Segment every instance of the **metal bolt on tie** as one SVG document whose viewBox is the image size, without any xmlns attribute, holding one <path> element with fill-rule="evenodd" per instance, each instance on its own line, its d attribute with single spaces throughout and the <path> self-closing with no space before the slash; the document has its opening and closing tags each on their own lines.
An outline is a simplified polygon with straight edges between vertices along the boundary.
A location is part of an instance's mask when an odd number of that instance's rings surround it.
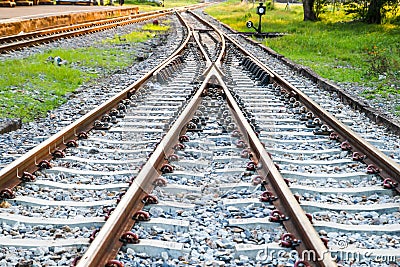
<svg viewBox="0 0 400 267">
<path fill-rule="evenodd" d="M 384 179 L 383 183 L 383 187 L 386 189 L 393 189 L 397 187 L 398 185 L 398 183 L 392 180 L 394 179 L 391 178 L 388 178 Z"/>
<path fill-rule="evenodd" d="M 168 156 L 168 159 L 167 157 L 168 162 L 172 162 L 177 161 L 179 160 L 179 156 L 175 154 L 172 154 Z"/>
<path fill-rule="evenodd" d="M 135 244 L 139 243 L 139 239 L 138 235 L 130 231 L 129 231 L 125 233 L 120 237 L 120 241 L 126 244 Z"/>
<path fill-rule="evenodd" d="M 353 152 L 352 159 L 354 161 L 363 161 L 366 157 L 366 155 L 362 155 L 361 153 L 357 152 Z"/>
<path fill-rule="evenodd" d="M 154 186 L 158 186 L 162 187 L 166 186 L 168 182 L 167 181 L 167 180 L 162 177 L 158 177 L 160 178 L 155 179 L 153 183 Z"/>
<path fill-rule="evenodd" d="M 267 191 L 265 191 L 261 194 L 260 201 L 263 202 L 270 202 L 268 203 L 272 204 L 272 202 L 278 199 L 278 198 L 274 196 L 271 192 Z"/>
<path fill-rule="evenodd" d="M 5 199 L 11 199 L 15 198 L 15 193 L 11 190 L 13 189 L 7 188 L 6 188 L 0 191 L 0 198 Z"/>
<path fill-rule="evenodd" d="M 173 168 L 172 166 L 168 164 L 164 164 L 161 168 L 160 170 L 163 174 L 167 173 L 171 173 L 173 172 Z"/>
<path fill-rule="evenodd" d="M 51 167 L 51 165 L 49 161 L 47 160 L 42 160 L 41 162 L 37 164 L 35 163 L 37 167 L 39 167 L 41 169 L 50 169 Z"/>
<path fill-rule="evenodd" d="M 260 176 L 258 175 L 253 178 L 252 179 L 252 184 L 255 186 L 263 183 L 264 181 L 264 179 Z"/>
<path fill-rule="evenodd" d="M 154 204 L 158 204 L 159 201 L 158 200 L 157 196 L 151 195 L 146 195 L 142 200 L 142 201 L 144 204 L 145 205 Z"/>
<path fill-rule="evenodd" d="M 150 219 L 150 214 L 148 212 L 141 210 L 139 211 L 138 211 L 133 215 L 132 219 L 138 221 L 149 221 Z"/>
<path fill-rule="evenodd" d="M 371 164 L 367 166 L 366 171 L 369 174 L 378 174 L 380 171 L 380 169 L 376 166 L 373 164 Z"/>
<path fill-rule="evenodd" d="M 56 158 L 63 158 L 65 157 L 65 153 L 61 150 L 56 150 L 51 154 Z"/>
<path fill-rule="evenodd" d="M 286 233 L 282 235 L 280 244 L 282 247 L 289 248 L 294 248 L 299 245 L 300 245 L 301 241 L 301 240 L 296 239 L 294 235 L 290 233 Z"/>
<path fill-rule="evenodd" d="M 117 260 L 111 260 L 107 262 L 105 266 L 106 267 L 124 267 L 124 264 L 121 262 Z"/>
<path fill-rule="evenodd" d="M 285 216 L 280 210 L 276 209 L 272 211 L 270 216 L 269 219 L 272 222 L 282 222 L 290 219 L 288 218 L 290 217 Z"/>
<path fill-rule="evenodd" d="M 340 146 L 343 151 L 349 151 L 353 148 L 352 147 L 348 141 L 343 141 L 345 142 L 342 142 Z"/>
<path fill-rule="evenodd" d="M 93 230 L 89 239 L 90 244 L 92 242 L 93 242 L 96 236 L 99 231 L 98 227 L 97 229 Z"/>
</svg>

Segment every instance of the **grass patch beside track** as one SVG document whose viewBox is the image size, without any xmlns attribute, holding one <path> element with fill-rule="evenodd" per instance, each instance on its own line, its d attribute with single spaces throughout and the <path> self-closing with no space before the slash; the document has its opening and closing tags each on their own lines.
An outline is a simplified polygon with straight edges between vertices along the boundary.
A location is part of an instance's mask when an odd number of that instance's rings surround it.
<svg viewBox="0 0 400 267">
<path fill-rule="evenodd" d="M 167 31 L 169 26 L 163 26 L 145 25 L 142 29 L 123 36 L 116 36 L 112 39 L 104 40 L 93 47 L 82 48 L 78 49 L 54 49 L 19 60 L 5 60 L 0 63 L 0 117 L 5 118 L 21 118 L 23 122 L 33 121 L 36 118 L 46 116 L 47 112 L 59 106 L 67 101 L 66 94 L 72 93 L 82 84 L 100 76 L 131 65 L 135 62 L 135 53 L 134 49 L 126 49 L 126 46 L 135 46 L 137 43 L 144 42 L 156 36 L 157 33 Z M 59 66 L 48 58 L 57 56 L 68 62 Z"/>
<path fill-rule="evenodd" d="M 145 12 L 157 10 L 182 6 L 185 6 L 199 3 L 199 1 L 197 0 L 172 0 L 174 1 L 169 0 L 165 0 L 164 3 L 164 7 L 163 7 L 159 5 L 155 2 L 151 2 L 142 0 L 125 0 L 124 3 L 128 5 L 134 5 L 139 7 L 139 11 L 141 12 Z M 162 3 L 163 1 L 161 0 L 157 0 Z"/>
<path fill-rule="evenodd" d="M 285 10 L 286 4 L 276 3 L 274 10 L 268 10 L 263 17 L 262 32 L 279 32 L 288 33 L 288 35 L 280 38 L 266 39 L 262 43 L 297 63 L 307 66 L 323 77 L 339 83 L 352 83 L 364 88 L 377 88 L 375 89 L 360 89 L 359 93 L 371 99 L 376 97 L 380 100 L 387 100 L 400 99 L 400 25 L 391 24 L 373 25 L 352 21 L 351 17 L 345 15 L 343 10 L 333 12 L 329 11 L 321 15 L 321 21 L 315 22 L 304 22 L 302 6 L 291 4 L 289 10 Z M 230 0 L 216 6 L 206 7 L 206 12 L 239 31 L 253 31 L 246 28 L 245 22 L 251 20 L 258 26 L 258 16 L 255 10 L 257 5 L 241 3 L 237 0 Z"/>
</svg>

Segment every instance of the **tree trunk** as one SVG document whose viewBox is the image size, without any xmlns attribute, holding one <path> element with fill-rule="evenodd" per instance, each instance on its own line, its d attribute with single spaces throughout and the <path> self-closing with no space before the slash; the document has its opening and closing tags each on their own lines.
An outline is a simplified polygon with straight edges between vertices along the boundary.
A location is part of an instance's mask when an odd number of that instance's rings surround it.
<svg viewBox="0 0 400 267">
<path fill-rule="evenodd" d="M 317 19 L 316 15 L 313 10 L 314 2 L 316 0 L 303 0 L 303 7 L 304 17 L 304 21 L 310 20 L 311 21 L 316 21 Z"/>
<path fill-rule="evenodd" d="M 366 22 L 372 24 L 381 24 L 382 20 L 382 17 L 381 10 L 384 3 L 384 1 L 382 0 L 371 0 L 371 2 L 370 2 L 366 16 Z"/>
</svg>

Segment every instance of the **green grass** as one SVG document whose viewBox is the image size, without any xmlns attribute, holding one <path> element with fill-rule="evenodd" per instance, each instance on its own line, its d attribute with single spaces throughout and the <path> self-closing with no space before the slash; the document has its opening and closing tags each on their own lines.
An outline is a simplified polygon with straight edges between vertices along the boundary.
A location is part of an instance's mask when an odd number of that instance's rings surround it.
<svg viewBox="0 0 400 267">
<path fill-rule="evenodd" d="M 197 0 L 172 0 L 174 1 L 169 0 L 165 0 L 164 3 L 164 7 L 160 6 L 159 6 L 155 3 L 150 2 L 143 0 L 125 0 L 125 5 L 134 5 L 139 7 L 139 11 L 141 12 L 145 12 L 163 9 L 176 7 L 199 3 L 199 1 Z"/>
<path fill-rule="evenodd" d="M 114 44 L 118 44 L 135 43 L 144 42 L 147 40 L 155 37 L 157 33 L 162 32 L 169 30 L 170 26 L 166 25 L 159 25 L 147 24 L 142 27 L 142 31 L 138 32 L 138 31 L 128 34 L 121 36 L 115 36 L 114 39 L 104 40 L 103 43 Z M 164 23 L 169 23 L 169 21 L 165 21 Z"/>
<path fill-rule="evenodd" d="M 396 105 L 395 108 L 395 114 L 396 116 L 400 116 L 400 105 Z"/>
<path fill-rule="evenodd" d="M 126 45 L 133 46 L 139 42 L 143 42 L 155 36 L 158 32 L 162 32 L 168 30 L 169 26 L 163 25 L 157 26 L 151 25 L 145 25 L 142 29 L 123 36 L 115 36 L 114 39 L 104 40 L 93 47 L 70 50 L 57 49 L 51 50 L 20 60 L 7 60 L 0 62 L 0 117 L 5 118 L 20 118 L 25 122 L 31 121 L 36 118 L 46 116 L 47 112 L 66 102 L 66 94 L 72 93 L 82 84 L 96 78 L 105 73 L 111 73 L 116 70 L 132 65 L 135 61 L 134 51 L 129 49 L 125 49 Z M 68 64 L 59 66 L 47 60 L 51 56 L 53 57 L 58 56 L 68 61 Z"/>
<path fill-rule="evenodd" d="M 372 86 L 381 88 L 373 92 L 384 97 L 391 94 L 388 88 L 396 88 L 395 93 L 399 97 L 400 83 L 400 26 L 392 24 L 376 25 L 370 25 L 359 22 L 354 22 L 351 17 L 344 14 L 343 10 L 334 12 L 330 11 L 321 15 L 321 21 L 315 22 L 304 22 L 302 5 L 291 5 L 289 10 L 285 10 L 285 4 L 275 4 L 274 10 L 268 10 L 263 19 L 262 28 L 264 32 L 281 32 L 289 34 L 281 38 L 265 39 L 264 44 L 281 54 L 297 63 L 307 66 L 323 77 L 338 82 L 348 82 L 361 84 L 367 86 Z M 239 31 L 254 31 L 246 28 L 245 21 L 252 20 L 257 26 L 258 17 L 252 4 L 243 4 L 236 0 L 231 0 L 217 6 L 207 7 L 206 12 Z"/>
</svg>

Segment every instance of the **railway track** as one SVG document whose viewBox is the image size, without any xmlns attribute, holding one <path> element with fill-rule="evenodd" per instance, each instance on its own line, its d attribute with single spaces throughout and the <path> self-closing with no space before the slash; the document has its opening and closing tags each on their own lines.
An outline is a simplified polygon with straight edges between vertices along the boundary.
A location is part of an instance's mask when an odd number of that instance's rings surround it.
<svg viewBox="0 0 400 267">
<path fill-rule="evenodd" d="M 66 38 L 72 38 L 74 37 L 106 30 L 130 24 L 157 18 L 171 14 L 177 11 L 199 8 L 208 5 L 203 3 L 184 7 L 167 9 L 142 13 L 134 14 L 119 17 L 94 21 L 59 27 L 55 27 L 41 30 L 23 33 L 15 35 L 0 37 L 0 53 L 10 52 L 27 47 Z"/>
<path fill-rule="evenodd" d="M 389 174 L 394 169 L 398 168 L 398 137 L 371 123 L 364 123 L 367 119 L 360 114 L 351 110 L 347 110 L 341 103 L 335 105 L 320 89 L 310 82 L 295 76 L 293 72 L 269 56 L 263 56 L 259 58 L 264 63 L 275 67 L 274 71 L 278 81 L 284 79 L 288 81 L 285 86 L 278 82 L 278 87 L 270 85 L 270 90 L 240 89 L 241 85 L 251 87 L 252 81 L 245 82 L 246 77 L 237 78 L 231 85 L 238 90 L 239 98 L 243 97 L 242 101 L 259 120 L 255 119 L 263 141 L 268 145 L 267 150 L 274 155 L 274 160 L 281 167 L 283 176 L 294 181 L 297 185 L 291 185 L 293 192 L 301 199 L 306 211 L 313 212 L 318 222 L 315 223 L 317 229 L 321 229 L 320 234 L 332 236 L 329 246 L 334 255 L 343 258 L 363 258 L 361 254 L 365 255 L 370 253 L 364 263 L 372 265 L 389 264 L 399 264 L 399 250 L 385 251 L 389 248 L 397 248 L 394 244 L 399 233 L 398 214 L 398 178 L 397 170 Z M 320 142 L 325 139 L 309 133 L 316 130 L 320 133 L 322 126 L 316 127 L 310 118 L 305 119 L 304 108 L 300 105 L 305 105 L 338 132 L 346 132 L 338 142 Z M 240 36 L 230 35 L 255 54 L 262 55 L 260 47 L 253 42 L 249 42 Z M 327 115 L 312 101 L 319 102 L 347 126 L 341 126 Z M 239 58 L 237 65 L 244 65 L 247 71 L 250 65 L 248 59 Z M 376 147 L 366 144 L 358 135 L 362 136 Z M 357 133 L 353 137 L 349 136 L 350 128 Z M 352 140 L 353 146 L 351 150 L 346 140 Z M 255 75 L 254 67 L 250 72 L 251 77 Z M 337 136 L 335 132 L 330 138 L 335 140 Z M 370 134 L 375 128 L 379 128 L 375 134 Z M 263 102 L 261 95 L 268 93 Z M 273 101 L 269 107 L 264 103 Z M 267 110 L 275 110 L 275 112 L 264 112 Z M 310 96 L 308 101 L 304 93 Z M 342 251 L 349 251 L 350 256 Z M 295 86 L 301 88 L 292 90 Z M 271 100 L 271 95 L 277 96 Z M 327 228 L 332 233 L 326 233 Z M 361 125 L 368 125 L 364 129 Z M 376 244 L 373 239 L 379 240 Z M 232 72 L 238 69 L 234 67 Z"/>
<path fill-rule="evenodd" d="M 163 63 L 120 94 L 1 171 L 3 206 L 3 239 L 0 243 L 13 248 L 8 250 L 23 265 L 25 255 L 33 255 L 34 260 L 51 261 L 62 265 L 91 266 L 212 266 L 364 266 L 387 266 L 399 263 L 399 230 L 397 183 L 399 165 L 361 139 L 302 92 L 253 56 L 233 39 L 191 13 L 178 15 L 185 26 L 186 37 L 181 47 Z M 368 220 L 353 225 L 361 216 Z M 52 218 L 61 213 L 60 221 Z M 348 125 L 352 120 L 341 118 Z"/>
</svg>

